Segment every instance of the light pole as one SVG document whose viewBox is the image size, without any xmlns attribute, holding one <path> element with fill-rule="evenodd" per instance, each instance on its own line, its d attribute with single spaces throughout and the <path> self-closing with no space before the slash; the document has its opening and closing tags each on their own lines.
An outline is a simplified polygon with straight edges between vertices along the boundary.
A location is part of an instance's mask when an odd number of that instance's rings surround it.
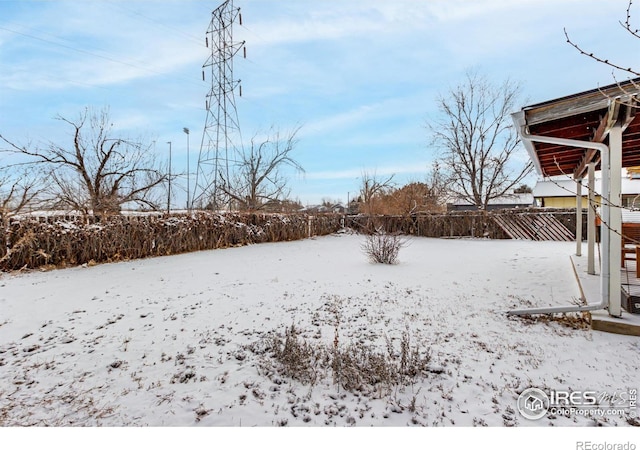
<svg viewBox="0 0 640 450">
<path fill-rule="evenodd" d="M 190 178 L 189 157 L 189 128 L 185 127 L 184 126 L 183 131 L 187 136 L 187 210 L 189 211 L 191 210 L 190 199 Z"/>
<path fill-rule="evenodd" d="M 168 141 L 169 147 L 169 172 L 168 189 L 167 210 L 167 214 L 171 213 L 170 212 L 171 191 L 171 181 L 172 173 L 171 175 L 172 170 L 171 165 L 172 160 L 171 151 L 171 141 Z"/>
</svg>

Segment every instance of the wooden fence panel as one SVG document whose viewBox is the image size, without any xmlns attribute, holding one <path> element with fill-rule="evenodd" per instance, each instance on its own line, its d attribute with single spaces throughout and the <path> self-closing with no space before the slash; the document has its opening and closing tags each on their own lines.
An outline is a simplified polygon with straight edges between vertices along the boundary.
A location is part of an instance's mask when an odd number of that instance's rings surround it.
<svg viewBox="0 0 640 450">
<path fill-rule="evenodd" d="M 348 226 L 360 232 L 371 233 L 378 229 L 382 229 L 390 233 L 398 233 L 428 237 L 466 237 L 502 239 L 571 240 L 575 234 L 575 210 L 555 210 L 535 208 L 488 211 L 462 211 L 443 214 L 423 214 L 411 216 L 350 216 L 347 220 Z"/>
</svg>

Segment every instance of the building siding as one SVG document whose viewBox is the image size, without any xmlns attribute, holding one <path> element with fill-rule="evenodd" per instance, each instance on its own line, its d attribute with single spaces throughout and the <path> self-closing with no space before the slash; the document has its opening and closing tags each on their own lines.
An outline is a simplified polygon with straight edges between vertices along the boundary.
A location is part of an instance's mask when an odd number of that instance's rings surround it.
<svg viewBox="0 0 640 450">
<path fill-rule="evenodd" d="M 551 208 L 576 208 L 576 197 L 547 197 L 545 198 L 539 199 L 541 202 L 541 206 Z M 583 196 L 582 201 L 582 208 L 588 208 L 588 198 Z M 600 202 L 600 197 L 596 195 L 595 200 L 598 205 Z"/>
</svg>

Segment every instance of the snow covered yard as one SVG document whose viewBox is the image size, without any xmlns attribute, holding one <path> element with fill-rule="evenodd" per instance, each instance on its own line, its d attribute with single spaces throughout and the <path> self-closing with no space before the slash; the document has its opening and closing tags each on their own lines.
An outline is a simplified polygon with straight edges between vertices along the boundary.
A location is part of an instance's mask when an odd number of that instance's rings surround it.
<svg viewBox="0 0 640 450">
<path fill-rule="evenodd" d="M 0 425 L 211 426 L 472 426 L 629 425 L 625 417 L 591 418 L 551 416 L 532 422 L 517 412 L 516 397 L 526 388 L 617 391 L 638 385 L 639 340 L 550 321 L 536 321 L 505 317 L 503 311 L 515 307 L 567 304 L 579 296 L 569 259 L 573 243 L 412 238 L 394 266 L 370 264 L 361 251 L 363 236 L 344 234 L 287 243 L 265 244 L 127 262 L 23 274 L 4 274 L 0 280 Z M 285 343 L 285 333 L 294 326 L 295 342 L 308 349 L 374 349 L 399 364 L 403 354 L 416 354 L 423 370 L 395 385 L 368 383 L 350 391 L 334 382 L 337 368 L 320 363 L 307 383 L 288 378 L 271 350 L 274 342 Z"/>
</svg>

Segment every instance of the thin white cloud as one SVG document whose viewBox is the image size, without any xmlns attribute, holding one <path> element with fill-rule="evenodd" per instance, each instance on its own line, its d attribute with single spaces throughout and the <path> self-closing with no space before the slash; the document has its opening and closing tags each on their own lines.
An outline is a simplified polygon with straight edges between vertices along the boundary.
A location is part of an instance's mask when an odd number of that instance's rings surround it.
<svg viewBox="0 0 640 450">
<path fill-rule="evenodd" d="M 562 6 L 579 4 L 584 5 L 584 0 L 520 0 L 516 1 L 510 0 L 431 0 L 423 3 L 429 15 L 435 18 L 440 22 L 452 22 L 466 20 L 473 17 L 492 16 L 508 11 L 528 9 L 533 5 L 537 10 L 547 13 L 549 5 L 558 12 Z"/>
<path fill-rule="evenodd" d="M 92 8 L 85 8 L 83 4 L 72 2 L 62 2 L 53 9 L 46 8 L 40 13 L 24 19 L 19 24 L 16 19 L 6 25 L 0 21 L 0 26 L 11 31 L 3 31 L 3 51 L 19 63 L 0 74 L 0 83 L 12 89 L 22 90 L 37 89 L 63 89 L 67 87 L 111 85 L 161 75 L 169 75 L 186 66 L 198 67 L 207 55 L 204 47 L 177 39 L 172 34 L 160 32 L 158 28 L 118 14 L 99 3 L 92 4 Z M 192 78 L 197 81 L 197 70 Z"/>
<path fill-rule="evenodd" d="M 348 39 L 359 36 L 373 36 L 377 34 L 387 34 L 399 31 L 406 32 L 410 29 L 427 25 L 423 20 L 426 16 L 427 8 L 423 2 L 407 1 L 392 2 L 375 0 L 373 1 L 325 2 L 304 3 L 304 11 L 299 11 L 294 17 L 268 18 L 267 20 L 248 23 L 240 33 L 244 38 L 254 41 L 254 45 L 271 45 L 310 42 L 310 41 Z M 249 5 L 249 14 L 252 6 Z"/>
<path fill-rule="evenodd" d="M 301 136 L 309 136 L 321 134 L 331 130 L 335 131 L 338 128 L 351 127 L 367 119 L 372 113 L 378 109 L 378 105 L 361 105 L 354 109 L 318 119 L 304 125 L 304 126 L 301 130 Z"/>
<path fill-rule="evenodd" d="M 542 12 L 547 13 L 549 6 L 559 11 L 565 6 L 573 8 L 577 4 L 583 4 L 584 0 L 496 0 L 432 0 L 426 1 L 404 0 L 352 0 L 348 2 L 322 2 L 304 3 L 304 8 L 279 18 L 269 17 L 263 21 L 259 20 L 248 21 L 240 31 L 242 38 L 251 41 L 253 46 L 299 43 L 323 40 L 333 40 L 355 38 L 363 35 L 375 41 L 375 35 L 382 36 L 403 33 L 414 33 L 420 30 L 424 31 L 434 26 L 471 20 L 478 20 L 502 22 L 503 13 L 511 13 L 515 10 L 528 10 L 532 5 Z M 247 8 L 250 16 L 254 5 L 249 4 Z"/>
<path fill-rule="evenodd" d="M 402 142 L 406 124 L 400 123 L 408 119 L 412 122 L 411 126 L 420 125 L 420 117 L 424 108 L 420 99 L 430 96 L 426 92 L 417 92 L 410 96 L 398 95 L 374 103 L 364 104 L 348 110 L 310 120 L 301 128 L 301 137 L 307 137 L 343 131 L 347 131 L 347 133 L 343 138 L 347 142 L 351 141 L 348 131 L 353 130 L 358 129 L 360 134 L 351 136 L 355 139 L 362 140 L 366 143 L 388 141 Z M 395 135 L 391 136 L 387 130 L 375 129 L 380 120 L 397 122 L 394 128 Z M 368 129 L 369 135 L 365 136 L 361 134 L 364 125 L 369 125 Z"/>
<path fill-rule="evenodd" d="M 413 174 L 426 174 L 428 170 L 429 162 L 425 160 L 410 163 L 393 165 L 387 165 L 371 168 L 364 167 L 325 171 L 307 172 L 304 179 L 311 180 L 352 180 L 359 179 L 366 173 L 372 176 L 410 175 Z"/>
<path fill-rule="evenodd" d="M 310 172 L 306 172 L 304 178 L 307 180 L 322 180 L 351 179 L 355 179 L 361 177 L 364 169 L 358 168 L 359 169 L 351 168 L 353 169 L 335 170 L 324 171 Z"/>
</svg>

